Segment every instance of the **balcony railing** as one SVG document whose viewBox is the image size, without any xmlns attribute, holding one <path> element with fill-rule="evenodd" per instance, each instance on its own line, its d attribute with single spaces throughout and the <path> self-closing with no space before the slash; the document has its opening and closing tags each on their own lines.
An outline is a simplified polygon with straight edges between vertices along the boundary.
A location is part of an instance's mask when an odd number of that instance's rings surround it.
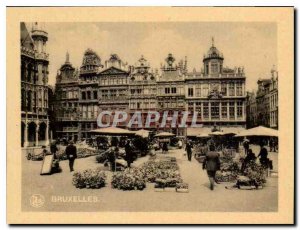
<svg viewBox="0 0 300 230">
<path fill-rule="evenodd" d="M 48 62 L 49 58 L 49 54 L 43 53 L 36 53 L 35 56 L 36 59 L 47 60 Z"/>
</svg>

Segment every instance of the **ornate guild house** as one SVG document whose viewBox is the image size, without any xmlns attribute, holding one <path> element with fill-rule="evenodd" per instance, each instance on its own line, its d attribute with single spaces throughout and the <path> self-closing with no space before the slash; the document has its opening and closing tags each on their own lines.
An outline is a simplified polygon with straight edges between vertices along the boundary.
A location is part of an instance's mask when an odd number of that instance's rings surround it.
<svg viewBox="0 0 300 230">
<path fill-rule="evenodd" d="M 60 137 L 66 138 L 67 140 L 71 138 L 76 141 L 78 138 L 78 122 L 79 118 L 78 107 L 78 101 L 79 97 L 78 93 L 79 89 L 78 84 L 78 78 L 79 72 L 74 68 L 70 62 L 69 58 L 69 52 L 66 55 L 66 60 L 59 70 L 56 77 L 55 94 L 55 104 L 54 109 L 56 117 L 56 128 L 57 136 Z"/>
<path fill-rule="evenodd" d="M 34 23 L 30 32 L 25 23 L 21 23 L 21 36 L 20 40 L 21 44 L 21 116 L 21 143 L 22 147 L 36 146 L 49 144 L 49 135 L 48 102 L 48 67 L 49 63 L 48 54 L 46 50 L 46 44 L 48 40 L 48 35 L 44 28 L 43 24 L 39 23 Z"/>
</svg>

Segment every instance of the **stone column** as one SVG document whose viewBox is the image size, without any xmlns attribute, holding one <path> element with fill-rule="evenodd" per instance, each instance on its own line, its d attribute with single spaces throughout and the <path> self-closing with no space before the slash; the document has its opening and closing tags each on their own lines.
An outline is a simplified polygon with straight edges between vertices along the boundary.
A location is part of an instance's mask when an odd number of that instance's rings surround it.
<svg viewBox="0 0 300 230">
<path fill-rule="evenodd" d="M 49 120 L 47 120 L 46 124 L 45 139 L 45 145 L 48 146 L 49 144 Z"/>
<path fill-rule="evenodd" d="M 38 134 L 39 132 L 39 124 L 36 124 L 36 132 L 35 136 L 36 134 L 35 142 L 35 146 L 38 146 L 39 142 Z"/>
<path fill-rule="evenodd" d="M 209 121 L 211 121 L 211 102 L 208 102 L 209 118 Z"/>
<path fill-rule="evenodd" d="M 25 148 L 28 147 L 29 143 L 28 142 L 28 125 L 26 120 L 25 124 L 24 133 L 24 143 L 23 147 Z"/>
</svg>

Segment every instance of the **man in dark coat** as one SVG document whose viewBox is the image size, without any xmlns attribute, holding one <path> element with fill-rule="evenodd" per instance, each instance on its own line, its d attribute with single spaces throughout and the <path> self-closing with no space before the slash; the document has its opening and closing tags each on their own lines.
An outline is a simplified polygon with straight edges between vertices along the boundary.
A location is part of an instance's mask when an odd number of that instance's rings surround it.
<svg viewBox="0 0 300 230">
<path fill-rule="evenodd" d="M 133 155 L 132 148 L 130 142 L 131 141 L 127 141 L 126 145 L 125 146 L 125 152 L 126 156 L 125 154 L 125 159 L 127 163 L 127 165 L 130 169 L 130 166 L 133 161 Z"/>
<path fill-rule="evenodd" d="M 74 171 L 74 162 L 77 157 L 77 149 L 75 145 L 74 147 L 74 142 L 72 141 L 70 141 L 68 146 L 67 146 L 65 151 L 68 159 L 69 161 L 70 172 Z"/>
<path fill-rule="evenodd" d="M 218 183 L 215 178 L 216 172 L 218 170 L 220 170 L 220 162 L 219 153 L 215 151 L 215 146 L 210 144 L 208 153 L 206 155 L 205 159 L 203 163 L 203 170 L 206 168 L 210 183 L 210 189 L 213 190 L 214 188 L 214 182 Z"/>
<path fill-rule="evenodd" d="M 243 143 L 243 146 L 245 151 L 245 155 L 249 154 L 248 153 L 249 147 L 249 142 L 246 138 Z"/>
<path fill-rule="evenodd" d="M 190 142 L 187 142 L 186 147 L 186 149 L 185 149 L 187 153 L 188 160 L 191 161 L 192 155 L 192 147 Z"/>
</svg>

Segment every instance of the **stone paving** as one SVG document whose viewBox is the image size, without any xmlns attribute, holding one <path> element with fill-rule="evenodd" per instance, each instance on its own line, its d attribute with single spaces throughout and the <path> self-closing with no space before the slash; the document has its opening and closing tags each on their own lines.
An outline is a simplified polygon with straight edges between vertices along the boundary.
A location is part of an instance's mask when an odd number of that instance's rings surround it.
<svg viewBox="0 0 300 230">
<path fill-rule="evenodd" d="M 189 193 L 163 192 L 154 192 L 154 184 L 147 184 L 147 188 L 142 191 L 123 191 L 112 189 L 109 182 L 111 178 L 111 172 L 107 172 L 108 182 L 106 187 L 99 189 L 76 189 L 72 184 L 72 174 L 68 169 L 68 161 L 59 162 L 64 172 L 47 176 L 39 176 L 42 161 L 28 161 L 23 155 L 22 176 L 22 209 L 25 211 L 118 211 L 138 212 L 157 211 L 165 211 L 178 212 L 182 211 L 199 212 L 212 212 L 216 211 L 229 212 L 272 212 L 277 211 L 278 205 L 278 178 L 269 178 L 263 190 L 239 190 L 237 189 L 229 190 L 224 187 L 232 184 L 226 183 L 218 184 L 214 191 L 210 191 L 208 179 L 205 171 L 202 170 L 202 166 L 194 158 L 190 163 L 182 150 L 170 150 L 168 155 L 177 157 L 178 163 L 183 180 L 189 184 Z M 95 156 L 76 160 L 75 165 L 75 170 L 81 171 L 85 169 L 98 167 L 99 165 L 95 160 Z M 53 202 L 57 199 L 65 198 L 71 196 L 77 196 L 82 200 L 92 196 L 96 197 L 97 202 Z M 30 206 L 30 197 L 34 194 L 42 194 L 45 198 L 45 202 L 42 207 L 36 208 Z M 277 153 L 271 153 L 270 156 L 274 164 L 274 168 L 277 167 Z M 136 167 L 148 159 L 144 158 L 135 163 Z"/>
</svg>

